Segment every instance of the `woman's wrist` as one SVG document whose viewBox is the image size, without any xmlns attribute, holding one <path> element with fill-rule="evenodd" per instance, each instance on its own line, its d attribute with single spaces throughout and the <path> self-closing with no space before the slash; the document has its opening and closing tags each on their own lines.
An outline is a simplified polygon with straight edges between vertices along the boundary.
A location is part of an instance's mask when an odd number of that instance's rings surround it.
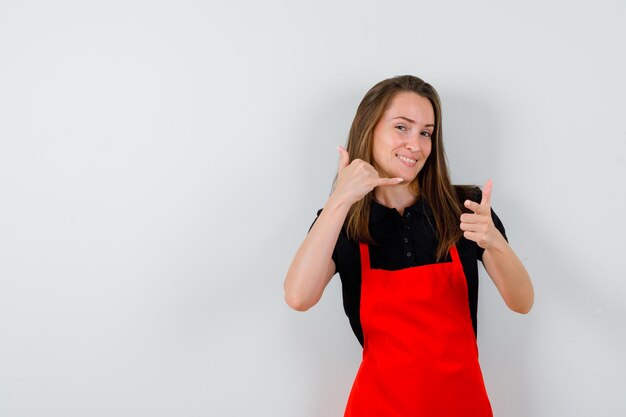
<svg viewBox="0 0 626 417">
<path fill-rule="evenodd" d="M 506 251 L 506 246 L 508 246 L 508 243 L 499 230 L 497 230 L 494 225 L 495 232 L 494 230 L 493 235 L 491 242 L 491 244 L 484 250 L 490 252 L 501 252 L 501 253 Z"/>
<path fill-rule="evenodd" d="M 333 193 L 329 198 L 326 203 L 324 207 L 324 211 L 338 211 L 347 213 L 352 205 L 353 203 L 348 202 L 346 199 L 339 196 Z"/>
</svg>

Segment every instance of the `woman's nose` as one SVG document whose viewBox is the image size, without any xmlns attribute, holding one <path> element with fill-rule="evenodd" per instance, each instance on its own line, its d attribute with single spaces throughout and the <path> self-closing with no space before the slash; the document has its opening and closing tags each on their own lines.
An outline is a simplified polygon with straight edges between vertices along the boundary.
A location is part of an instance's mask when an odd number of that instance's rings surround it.
<svg viewBox="0 0 626 417">
<path fill-rule="evenodd" d="M 407 149 L 413 152 L 416 152 L 420 150 L 420 148 L 419 135 L 410 135 L 405 146 L 406 148 Z"/>
</svg>

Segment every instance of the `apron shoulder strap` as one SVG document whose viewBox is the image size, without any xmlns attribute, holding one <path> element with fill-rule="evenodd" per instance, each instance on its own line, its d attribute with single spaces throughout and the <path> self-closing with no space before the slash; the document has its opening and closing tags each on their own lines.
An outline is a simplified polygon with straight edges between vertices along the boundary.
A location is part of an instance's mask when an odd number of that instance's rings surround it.
<svg viewBox="0 0 626 417">
<path fill-rule="evenodd" d="M 461 264 L 460 258 L 456 245 L 452 245 L 450 248 L 450 253 L 452 260 L 453 263 L 457 264 Z"/>
</svg>

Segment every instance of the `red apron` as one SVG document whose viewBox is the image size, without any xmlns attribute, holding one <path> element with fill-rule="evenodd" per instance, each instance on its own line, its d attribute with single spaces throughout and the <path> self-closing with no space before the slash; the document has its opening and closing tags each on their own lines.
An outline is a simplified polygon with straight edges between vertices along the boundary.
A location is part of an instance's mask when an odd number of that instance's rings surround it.
<svg viewBox="0 0 626 417">
<path fill-rule="evenodd" d="M 452 261 L 391 271 L 370 268 L 369 245 L 360 243 L 362 276 L 360 314 L 364 337 L 363 358 L 351 390 L 344 417 L 493 417 L 478 360 L 478 350 L 470 316 L 466 278 L 455 245 L 450 250 Z"/>
</svg>

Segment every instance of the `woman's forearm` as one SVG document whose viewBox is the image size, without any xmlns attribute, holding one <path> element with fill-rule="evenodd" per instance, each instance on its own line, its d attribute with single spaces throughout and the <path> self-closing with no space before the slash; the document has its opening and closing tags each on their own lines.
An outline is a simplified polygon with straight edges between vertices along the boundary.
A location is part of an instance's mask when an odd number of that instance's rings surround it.
<svg viewBox="0 0 626 417">
<path fill-rule="evenodd" d="M 335 273 L 335 265 L 332 259 L 332 254 L 342 227 L 351 205 L 331 196 L 314 224 L 296 253 L 293 259 L 284 282 L 285 300 L 289 306 L 299 311 L 306 311 L 318 302 L 327 284 Z"/>
<path fill-rule="evenodd" d="M 507 306 L 512 310 L 524 314 L 529 312 L 533 305 L 534 301 L 534 290 L 528 273 L 522 263 L 504 238 L 500 233 L 500 238 L 496 239 L 491 246 L 484 251 L 483 258 L 483 263 L 489 275 L 498 289 Z"/>
</svg>

